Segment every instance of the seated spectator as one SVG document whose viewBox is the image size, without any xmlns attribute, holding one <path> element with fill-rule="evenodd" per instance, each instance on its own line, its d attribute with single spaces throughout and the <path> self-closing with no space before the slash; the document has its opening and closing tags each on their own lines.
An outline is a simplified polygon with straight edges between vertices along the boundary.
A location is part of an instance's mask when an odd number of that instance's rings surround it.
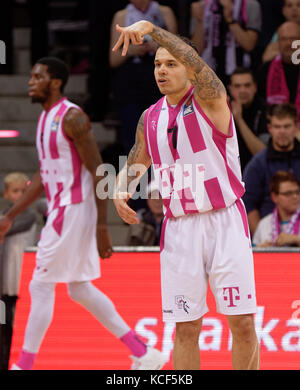
<svg viewBox="0 0 300 390">
<path fill-rule="evenodd" d="M 274 211 L 261 219 L 253 237 L 253 245 L 258 247 L 275 246 L 300 246 L 300 188 L 299 183 L 295 175 L 291 172 L 279 171 L 272 177 L 270 184 L 270 189 L 271 197 L 275 205 Z"/>
<path fill-rule="evenodd" d="M 282 10 L 283 16 L 285 17 L 286 21 L 291 21 L 296 23 L 300 25 L 300 1 L 298 0 L 284 0 L 284 4 Z M 278 40 L 278 36 L 277 32 L 275 32 L 270 43 L 269 43 L 264 52 L 262 58 L 263 62 L 265 62 L 273 60 L 279 53 Z"/>
<path fill-rule="evenodd" d="M 33 212 L 27 210 L 15 218 L 11 228 L 8 232 L 3 243 L 2 242 L 0 265 L 2 268 L 2 295 L 1 299 L 5 303 L 6 311 L 6 324 L 2 328 L 2 334 L 3 340 L 1 353 L 2 369 L 8 369 L 12 333 L 13 329 L 15 306 L 18 298 L 19 284 L 22 261 L 23 253 L 26 247 L 34 245 L 35 241 L 35 233 L 36 227 L 35 220 L 36 218 Z M 10 205 L 14 203 L 22 196 L 26 189 L 29 180 L 27 176 L 22 173 L 15 172 L 7 175 L 4 179 L 4 198 L 10 202 Z"/>
<path fill-rule="evenodd" d="M 126 56 L 122 56 L 120 50 L 114 52 L 110 50 L 109 59 L 110 65 L 113 69 L 112 89 L 113 91 L 113 101 L 121 123 L 121 130 L 120 137 L 126 156 L 135 142 L 135 133 L 137 124 L 140 117 L 144 110 L 159 99 L 161 95 L 158 89 L 153 75 L 154 69 L 154 57 L 157 45 L 148 34 L 141 45 L 130 45 Z M 111 33 L 110 46 L 113 47 L 119 37 L 116 31 L 116 24 L 123 26 L 127 26 L 140 20 L 147 20 L 173 33 L 177 33 L 177 21 L 173 12 L 170 7 L 159 5 L 156 1 L 148 0 L 131 0 L 126 8 L 119 11 L 114 15 L 111 26 Z"/>
<path fill-rule="evenodd" d="M 129 225 L 129 230 L 128 245 L 133 246 L 150 246 L 159 245 L 160 240 L 161 226 L 163 218 L 163 205 L 161 197 L 159 191 L 158 187 L 153 180 L 148 186 L 147 192 L 148 194 L 147 205 L 149 210 L 144 209 L 140 209 L 137 213 L 140 223 L 133 225 Z"/>
<path fill-rule="evenodd" d="M 209 0 L 195 2 L 191 4 L 191 13 L 197 22 L 195 30 L 192 35 L 192 40 L 196 45 L 205 62 L 214 70 L 226 86 L 229 75 L 234 71 L 237 66 L 251 68 L 251 53 L 256 45 L 261 27 L 261 8 L 258 0 Z"/>
<path fill-rule="evenodd" d="M 278 104 L 286 102 L 289 102 L 296 105 L 298 112 L 298 119 L 300 122 L 300 79 L 299 75 L 300 69 L 300 64 L 293 64 L 293 54 L 296 49 L 292 49 L 292 42 L 296 40 L 300 40 L 300 25 L 293 22 L 284 22 L 278 30 L 278 35 L 279 55 L 272 60 L 263 64 L 258 73 L 257 82 L 258 80 L 258 91 L 261 96 L 266 99 L 268 104 Z"/>
<path fill-rule="evenodd" d="M 264 100 L 257 95 L 257 86 L 252 73 L 251 70 L 244 68 L 237 68 L 230 77 L 229 90 L 231 98 L 231 106 L 236 125 L 240 156 L 240 160 L 242 172 L 252 156 L 264 149 L 268 138 L 266 114 L 267 110 L 267 106 Z"/>
<path fill-rule="evenodd" d="M 253 235 L 260 220 L 260 219 L 272 212 L 274 208 L 274 204 L 270 196 L 269 185 L 271 178 L 277 171 L 282 170 L 288 172 L 292 171 L 300 182 L 300 142 L 296 139 L 297 125 L 297 112 L 296 107 L 287 102 L 282 104 L 271 107 L 269 115 L 270 122 L 268 125 L 268 129 L 271 136 L 267 147 L 253 157 L 247 165 L 244 171 L 243 179 L 245 183 L 245 193 L 243 198 L 247 211 L 250 230 Z"/>
</svg>

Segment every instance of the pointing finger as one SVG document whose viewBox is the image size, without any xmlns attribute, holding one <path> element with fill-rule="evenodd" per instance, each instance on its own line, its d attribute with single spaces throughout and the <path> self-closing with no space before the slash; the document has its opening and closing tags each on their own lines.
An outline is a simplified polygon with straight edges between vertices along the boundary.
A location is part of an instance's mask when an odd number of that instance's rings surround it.
<svg viewBox="0 0 300 390">
<path fill-rule="evenodd" d="M 127 52 L 130 41 L 129 35 L 127 34 L 125 34 L 124 39 L 123 49 L 122 52 L 122 56 L 125 56 Z"/>
<path fill-rule="evenodd" d="M 123 43 L 124 39 L 124 35 L 122 34 L 119 38 L 118 40 L 112 49 L 112 51 L 114 51 L 118 50 Z"/>
</svg>

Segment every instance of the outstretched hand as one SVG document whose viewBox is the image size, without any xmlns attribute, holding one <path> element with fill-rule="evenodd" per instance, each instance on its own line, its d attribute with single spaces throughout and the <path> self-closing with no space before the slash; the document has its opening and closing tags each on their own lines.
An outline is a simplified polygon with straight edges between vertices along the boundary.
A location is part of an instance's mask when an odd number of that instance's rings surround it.
<svg viewBox="0 0 300 390">
<path fill-rule="evenodd" d="M 125 222 L 129 224 L 139 224 L 139 220 L 135 211 L 129 207 L 127 203 L 131 196 L 129 193 L 117 193 L 119 194 L 115 197 L 114 202 L 116 209 L 119 215 L 124 221 Z"/>
<path fill-rule="evenodd" d="M 121 34 L 118 40 L 114 46 L 112 50 L 115 51 L 119 49 L 123 44 L 122 56 L 126 56 L 130 42 L 134 45 L 139 45 L 143 43 L 143 37 L 153 31 L 153 24 L 150 22 L 142 20 L 131 25 L 127 27 L 120 27 L 117 23 L 116 30 Z"/>
</svg>

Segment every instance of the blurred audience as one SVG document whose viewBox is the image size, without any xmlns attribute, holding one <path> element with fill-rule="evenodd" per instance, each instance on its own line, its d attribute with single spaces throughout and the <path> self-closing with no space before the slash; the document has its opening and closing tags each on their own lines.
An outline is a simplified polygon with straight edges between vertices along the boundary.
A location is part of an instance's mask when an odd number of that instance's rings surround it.
<svg viewBox="0 0 300 390">
<path fill-rule="evenodd" d="M 49 2 L 52 0 L 27 0 L 28 9 L 31 29 L 31 65 L 33 66 L 37 60 L 49 54 L 49 38 L 48 23 L 50 10 L 49 7 Z"/>
<path fill-rule="evenodd" d="M 6 324 L 2 328 L 2 337 L 3 339 L 1 351 L 1 355 L 2 369 L 7 370 L 8 368 L 11 343 L 14 320 L 15 307 L 18 296 L 20 276 L 23 253 L 26 247 L 34 245 L 35 241 L 36 227 L 36 218 L 34 212 L 27 210 L 15 218 L 15 219 L 2 244 L 1 253 L 0 265 L 2 269 L 2 283 L 1 300 L 5 303 L 6 311 Z M 3 194 L 5 199 L 9 202 L 8 208 L 18 200 L 22 196 L 26 189 L 29 180 L 27 176 L 20 172 L 14 172 L 5 176 L 4 181 L 4 190 Z M 6 210 L 1 211 L 4 214 Z"/>
<path fill-rule="evenodd" d="M 231 107 L 235 122 L 239 147 L 240 159 L 242 172 L 252 156 L 264 149 L 268 139 L 267 122 L 266 118 L 267 106 L 264 100 L 257 95 L 257 85 L 252 72 L 248 69 L 240 67 L 235 70 L 230 76 L 229 89 L 231 100 Z"/>
<path fill-rule="evenodd" d="M 300 0 L 284 0 L 283 8 L 282 9 L 282 13 L 285 18 L 286 21 L 291 21 L 296 23 L 300 25 Z M 265 62 L 273 60 L 279 53 L 278 40 L 278 36 L 277 32 L 275 32 L 270 43 L 269 43 L 264 52 L 262 58 L 263 62 Z"/>
<path fill-rule="evenodd" d="M 251 53 L 257 44 L 259 33 L 261 29 L 261 8 L 258 0 L 210 0 L 204 1 L 200 0 L 191 4 L 191 14 L 197 21 L 195 29 L 192 35 L 192 39 L 197 46 L 199 51 L 206 62 L 217 74 L 220 79 L 227 85 L 229 75 L 234 71 L 237 66 L 242 66 L 247 68 L 251 68 Z"/>
<path fill-rule="evenodd" d="M 256 230 L 252 241 L 254 246 L 260 247 L 279 246 L 300 246 L 300 188 L 299 183 L 295 175 L 291 172 L 279 171 L 271 178 L 270 185 L 270 192 L 272 200 L 275 205 L 274 211 L 261 219 Z"/>
<path fill-rule="evenodd" d="M 144 110 L 160 98 L 161 96 L 154 79 L 154 57 L 157 45 L 150 36 L 145 36 L 144 43 L 138 46 L 130 45 L 127 56 L 121 56 L 121 49 L 113 53 L 111 49 L 119 38 L 115 28 L 117 23 L 121 26 L 127 26 L 142 19 L 150 21 L 159 26 L 164 28 L 173 33 L 177 33 L 177 21 L 171 8 L 166 6 L 159 5 L 156 1 L 146 0 L 131 0 L 129 4 L 123 9 L 119 11 L 114 15 L 111 26 L 111 41 L 109 57 L 110 65 L 114 69 L 112 81 L 113 97 L 116 112 L 117 112 L 122 125 L 120 137 L 127 156 L 135 140 L 136 127 L 139 119 Z"/>
<path fill-rule="evenodd" d="M 257 80 L 258 82 L 258 91 L 261 96 L 266 99 L 268 104 L 278 104 L 288 102 L 295 104 L 297 108 L 299 121 L 300 121 L 300 79 L 299 75 L 300 69 L 300 65 L 293 63 L 293 54 L 296 49 L 292 49 L 292 42 L 296 40 L 300 40 L 300 25 L 294 22 L 285 22 L 278 28 L 278 40 L 279 54 L 274 59 L 263 64 L 258 74 Z"/>
<path fill-rule="evenodd" d="M 283 0 L 259 0 L 261 8 L 262 14 L 262 27 L 259 36 L 257 44 L 253 52 L 253 57 L 252 55 L 253 63 L 253 70 L 257 71 L 257 69 L 262 63 L 262 56 L 264 51 L 266 47 L 272 39 L 273 35 L 281 24 L 285 21 L 284 17 L 282 13 Z"/>
<path fill-rule="evenodd" d="M 153 179 L 148 186 L 147 192 L 148 196 L 147 202 L 148 210 L 144 209 L 139 210 L 137 214 L 140 221 L 140 223 L 135 225 L 129 225 L 129 232 L 128 241 L 127 245 L 134 246 L 150 246 L 159 245 L 160 240 L 161 226 L 163 218 L 163 206 L 162 199 L 159 192 L 159 189 L 154 180 Z"/>
<path fill-rule="evenodd" d="M 300 180 L 300 142 L 296 139 L 297 125 L 297 112 L 296 107 L 287 102 L 282 104 L 272 106 L 269 113 L 269 119 L 268 130 L 271 136 L 267 147 L 253 157 L 247 165 L 244 171 L 243 179 L 245 183 L 245 187 L 246 191 L 243 198 L 247 212 L 250 230 L 253 235 L 260 220 L 260 219 L 273 211 L 274 204 L 270 196 L 269 185 L 271 177 L 279 170 L 290 171 L 294 173 L 298 180 Z"/>
</svg>

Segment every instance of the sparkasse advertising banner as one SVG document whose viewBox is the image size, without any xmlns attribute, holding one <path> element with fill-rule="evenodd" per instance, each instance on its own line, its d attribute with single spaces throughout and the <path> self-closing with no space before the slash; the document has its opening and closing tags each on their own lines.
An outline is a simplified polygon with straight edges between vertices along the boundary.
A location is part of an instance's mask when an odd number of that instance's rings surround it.
<svg viewBox="0 0 300 390">
<path fill-rule="evenodd" d="M 261 370 L 300 370 L 300 253 L 254 253 L 256 288 L 258 308 L 255 318 L 255 325 L 261 348 Z M 160 274 L 159 253 L 142 252 L 114 253 L 110 259 L 101 260 L 101 278 L 92 282 L 112 299 L 118 311 L 126 321 L 146 343 L 162 350 L 169 362 L 163 368 L 172 370 L 172 355 L 175 332 L 175 323 L 163 323 L 161 309 Z M 131 362 L 128 351 L 124 345 L 104 328 L 94 317 L 68 297 L 66 285 L 59 283 L 56 287 L 56 298 L 53 319 L 39 352 L 34 366 L 34 370 L 130 370 Z M 213 297 L 209 289 L 207 299 L 209 311 L 204 317 L 202 330 L 199 340 L 199 346 L 202 369 L 207 370 L 217 369 L 232 370 L 231 358 L 232 337 L 227 325 L 226 317 L 217 313 Z M 22 347 L 26 322 L 30 307 L 29 284 L 35 264 L 35 253 L 25 253 L 23 260 L 19 299 L 17 305 L 10 363 L 16 362 Z M 233 305 L 238 294 L 233 290 L 229 300 Z"/>
</svg>

